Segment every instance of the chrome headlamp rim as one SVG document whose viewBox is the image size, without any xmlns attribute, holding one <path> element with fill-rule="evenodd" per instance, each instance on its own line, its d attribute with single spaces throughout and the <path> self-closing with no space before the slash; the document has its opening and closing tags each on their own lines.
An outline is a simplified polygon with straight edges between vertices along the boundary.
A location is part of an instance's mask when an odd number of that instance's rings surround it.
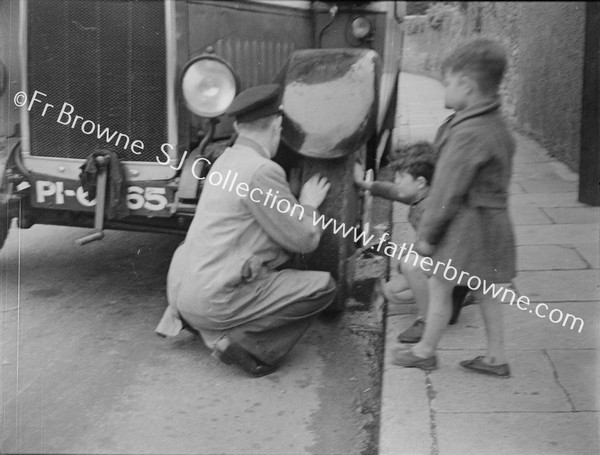
<svg viewBox="0 0 600 455">
<path fill-rule="evenodd" d="M 371 20 L 367 16 L 363 15 L 358 15 L 354 17 L 349 21 L 349 31 L 353 38 L 359 41 L 364 41 L 369 39 L 373 32 L 373 24 Z M 361 35 L 357 35 L 357 28 L 356 26 L 357 22 L 363 22 L 363 25 L 367 25 L 367 29 L 365 33 Z"/>
<path fill-rule="evenodd" d="M 215 118 L 223 115 L 233 100 L 234 97 L 239 93 L 240 85 L 240 81 L 239 77 L 230 64 L 224 59 L 216 55 L 208 53 L 204 53 L 193 57 L 186 62 L 181 71 L 179 82 L 180 91 L 185 105 L 189 112 L 203 118 Z M 184 90 L 184 79 L 190 68 L 198 62 L 204 60 L 210 60 L 215 61 L 224 66 L 229 72 L 233 79 L 235 85 L 234 96 L 228 105 L 228 106 L 221 110 L 209 115 L 196 112 L 186 96 Z"/>
</svg>

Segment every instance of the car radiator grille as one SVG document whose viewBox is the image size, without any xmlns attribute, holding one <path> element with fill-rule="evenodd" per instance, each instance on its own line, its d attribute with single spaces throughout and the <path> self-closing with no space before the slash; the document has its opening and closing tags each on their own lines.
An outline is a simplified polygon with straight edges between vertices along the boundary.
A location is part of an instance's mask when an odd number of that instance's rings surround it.
<svg viewBox="0 0 600 455">
<path fill-rule="evenodd" d="M 98 132 L 88 135 L 82 132 L 80 119 L 75 126 L 58 123 L 58 117 L 64 102 L 71 104 L 75 108 L 70 121 L 77 115 L 92 122 L 102 130 L 116 131 L 130 137 L 130 146 L 124 150 L 125 136 L 121 137 L 116 149 L 121 159 L 131 161 L 154 161 L 162 144 L 167 142 L 165 14 L 163 0 L 124 1 L 116 0 L 32 0 L 28 2 L 27 73 L 28 92 L 31 96 L 36 89 L 48 96 L 42 100 L 55 106 L 42 116 L 43 104 L 36 104 L 29 113 L 31 155 L 36 156 L 75 158 L 86 158 L 97 145 L 107 145 L 106 137 L 98 138 Z M 138 154 L 131 152 L 131 143 L 135 140 L 143 141 L 144 149 Z M 63 116 L 62 121 L 68 121 L 67 116 Z M 115 144 L 115 135 L 110 143 Z"/>
</svg>

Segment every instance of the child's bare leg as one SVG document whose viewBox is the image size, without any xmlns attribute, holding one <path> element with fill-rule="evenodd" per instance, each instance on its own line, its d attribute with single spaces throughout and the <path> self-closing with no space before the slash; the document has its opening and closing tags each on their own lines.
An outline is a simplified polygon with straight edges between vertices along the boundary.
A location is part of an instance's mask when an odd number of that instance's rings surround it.
<svg viewBox="0 0 600 455">
<path fill-rule="evenodd" d="M 415 354 L 420 357 L 429 357 L 433 355 L 438 345 L 444 330 L 448 324 L 452 311 L 452 292 L 454 284 L 434 275 L 428 279 L 428 287 L 430 300 L 427 315 L 424 334 L 420 342 L 415 345 L 412 349 Z"/>
<path fill-rule="evenodd" d="M 497 365 L 506 363 L 506 359 L 504 345 L 504 335 L 503 312 L 502 304 L 497 300 L 490 296 L 478 291 L 476 295 L 477 299 L 480 304 L 485 325 L 488 344 L 487 355 L 484 359 L 486 363 Z"/>
<path fill-rule="evenodd" d="M 393 276 L 393 277 L 383 285 L 384 296 L 392 303 L 401 303 L 413 300 L 413 294 L 410 288 L 410 284 L 405 276 L 401 274 Z"/>
<path fill-rule="evenodd" d="M 427 276 L 423 270 L 419 267 L 420 255 L 416 261 L 407 261 L 401 260 L 400 267 L 403 274 L 405 276 L 414 296 L 417 306 L 417 317 L 412 326 L 398 334 L 397 340 L 402 343 L 416 343 L 420 341 L 424 333 L 425 319 L 427 312 L 429 296 L 427 281 Z"/>
<path fill-rule="evenodd" d="M 412 291 L 418 308 L 418 317 L 426 317 L 428 310 L 429 301 L 428 278 L 424 271 L 419 266 L 419 261 L 416 266 L 412 261 L 407 262 L 402 260 L 400 265 L 402 273 L 405 276 Z"/>
</svg>

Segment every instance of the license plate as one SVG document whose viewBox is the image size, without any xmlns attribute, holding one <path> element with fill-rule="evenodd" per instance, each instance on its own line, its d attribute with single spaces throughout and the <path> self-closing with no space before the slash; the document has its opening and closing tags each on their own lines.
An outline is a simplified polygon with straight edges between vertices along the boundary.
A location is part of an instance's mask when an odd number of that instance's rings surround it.
<svg viewBox="0 0 600 455">
<path fill-rule="evenodd" d="M 80 181 L 55 179 L 50 177 L 33 181 L 33 191 L 32 206 L 42 208 L 93 212 L 96 204 L 95 199 L 90 201 L 87 193 L 82 187 Z M 168 181 L 142 181 L 128 186 L 127 204 L 133 215 L 171 217 L 169 206 L 174 200 L 174 190 L 167 185 Z"/>
</svg>

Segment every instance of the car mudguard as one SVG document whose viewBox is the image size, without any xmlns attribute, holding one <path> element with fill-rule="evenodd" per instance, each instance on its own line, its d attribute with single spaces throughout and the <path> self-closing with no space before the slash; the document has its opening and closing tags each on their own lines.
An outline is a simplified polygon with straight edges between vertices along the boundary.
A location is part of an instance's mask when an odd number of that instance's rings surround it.
<svg viewBox="0 0 600 455">
<path fill-rule="evenodd" d="M 378 95 L 381 64 L 380 58 L 376 52 L 366 49 L 311 49 L 297 51 L 292 54 L 278 78 L 284 84 L 283 103 L 284 116 L 282 130 L 282 141 L 288 147 L 301 155 L 313 158 L 332 159 L 350 155 L 360 148 L 375 132 L 378 108 Z"/>
</svg>

